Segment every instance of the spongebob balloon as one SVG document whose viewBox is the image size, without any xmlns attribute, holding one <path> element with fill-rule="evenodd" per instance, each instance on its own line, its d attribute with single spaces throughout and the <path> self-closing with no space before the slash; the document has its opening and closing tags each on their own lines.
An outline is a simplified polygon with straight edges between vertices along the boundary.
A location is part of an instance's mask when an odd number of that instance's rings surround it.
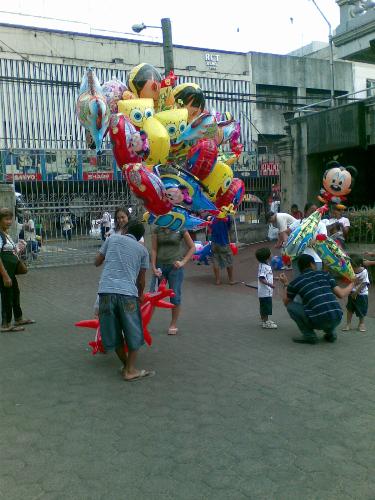
<svg viewBox="0 0 375 500">
<path fill-rule="evenodd" d="M 167 131 L 170 138 L 171 143 L 174 143 L 179 136 L 184 132 L 187 126 L 188 114 L 188 109 L 173 109 L 171 110 L 163 111 L 155 114 L 154 117 L 164 126 Z"/>
<path fill-rule="evenodd" d="M 139 99 L 119 100 L 117 104 L 119 113 L 122 113 L 128 117 L 133 125 L 138 129 L 142 129 L 144 124 L 145 120 L 153 116 L 154 114 L 154 105 L 153 100 L 149 98 L 148 99 Z"/>
<path fill-rule="evenodd" d="M 143 125 L 143 129 L 146 133 L 148 138 L 149 148 L 149 154 L 146 163 L 149 165 L 153 165 L 163 163 L 167 160 L 170 148 L 170 139 L 167 130 L 163 126 L 156 118 L 152 116 L 144 121 Z"/>
<path fill-rule="evenodd" d="M 207 188 L 209 193 L 208 195 L 211 200 L 215 201 L 217 198 L 222 196 L 229 188 L 232 182 L 233 176 L 233 172 L 231 168 L 226 164 L 222 162 L 217 162 L 215 166 L 209 175 L 204 179 L 200 182 Z"/>
</svg>

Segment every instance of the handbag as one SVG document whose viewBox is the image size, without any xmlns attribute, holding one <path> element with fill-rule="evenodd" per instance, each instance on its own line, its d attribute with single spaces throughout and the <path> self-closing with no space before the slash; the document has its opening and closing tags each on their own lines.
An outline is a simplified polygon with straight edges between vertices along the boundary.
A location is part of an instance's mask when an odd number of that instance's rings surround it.
<svg viewBox="0 0 375 500">
<path fill-rule="evenodd" d="M 25 274 L 29 271 L 25 263 L 19 259 L 17 255 L 12 252 L 6 251 L 3 250 L 5 245 L 7 241 L 5 234 L 1 231 L 0 235 L 3 243 L 0 256 L 4 266 L 7 272 L 10 277 L 12 276 Z"/>
</svg>

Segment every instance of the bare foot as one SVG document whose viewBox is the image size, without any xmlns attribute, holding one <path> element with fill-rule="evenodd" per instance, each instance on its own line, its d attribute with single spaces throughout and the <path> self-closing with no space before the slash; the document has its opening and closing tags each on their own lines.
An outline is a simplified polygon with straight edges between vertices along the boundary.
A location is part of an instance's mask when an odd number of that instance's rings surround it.
<svg viewBox="0 0 375 500">
<path fill-rule="evenodd" d="M 347 332 L 351 330 L 351 326 L 350 325 L 346 325 L 346 326 L 342 328 L 342 331 Z"/>
</svg>

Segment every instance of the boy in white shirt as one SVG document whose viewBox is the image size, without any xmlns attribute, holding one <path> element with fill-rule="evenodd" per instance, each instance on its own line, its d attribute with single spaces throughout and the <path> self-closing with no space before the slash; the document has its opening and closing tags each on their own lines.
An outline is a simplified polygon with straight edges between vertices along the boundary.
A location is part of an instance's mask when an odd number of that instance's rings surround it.
<svg viewBox="0 0 375 500">
<path fill-rule="evenodd" d="M 347 307 L 347 325 L 341 331 L 347 331 L 351 330 L 351 321 L 354 312 L 359 319 L 359 323 L 358 330 L 361 332 L 366 332 L 366 328 L 364 322 L 364 318 L 366 317 L 368 309 L 368 288 L 369 282 L 368 271 L 363 266 L 363 258 L 359 255 L 350 255 L 352 265 L 356 278 L 356 283 L 348 297 Z"/>
<path fill-rule="evenodd" d="M 269 248 L 259 248 L 255 254 L 259 263 L 258 272 L 258 295 L 260 307 L 260 314 L 262 322 L 261 327 L 267 329 L 273 329 L 277 328 L 277 324 L 271 320 L 269 320 L 269 316 L 272 315 L 272 302 L 273 290 L 275 287 L 273 283 L 273 276 L 272 267 L 270 266 L 271 252 Z"/>
</svg>

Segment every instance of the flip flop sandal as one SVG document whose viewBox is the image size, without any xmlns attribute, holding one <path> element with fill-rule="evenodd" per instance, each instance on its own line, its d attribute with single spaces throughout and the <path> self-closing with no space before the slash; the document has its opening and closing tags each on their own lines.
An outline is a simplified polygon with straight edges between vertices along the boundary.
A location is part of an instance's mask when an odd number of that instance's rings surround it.
<svg viewBox="0 0 375 500">
<path fill-rule="evenodd" d="M 24 325 L 35 324 L 35 320 L 29 319 L 22 319 L 24 320 L 17 321 L 15 322 L 15 326 L 17 326 Z"/>
<path fill-rule="evenodd" d="M 148 377 L 149 378 L 154 376 L 156 372 L 154 371 L 141 370 L 139 375 L 137 377 L 129 378 L 125 378 L 124 376 L 124 381 L 129 382 L 137 381 Z"/>
<path fill-rule="evenodd" d="M 13 332 L 20 332 L 25 330 L 26 329 L 22 326 L 18 326 L 14 325 L 16 326 L 11 327 L 10 331 Z"/>
<path fill-rule="evenodd" d="M 176 335 L 178 332 L 178 328 L 169 328 L 168 331 L 168 335 Z"/>
</svg>

